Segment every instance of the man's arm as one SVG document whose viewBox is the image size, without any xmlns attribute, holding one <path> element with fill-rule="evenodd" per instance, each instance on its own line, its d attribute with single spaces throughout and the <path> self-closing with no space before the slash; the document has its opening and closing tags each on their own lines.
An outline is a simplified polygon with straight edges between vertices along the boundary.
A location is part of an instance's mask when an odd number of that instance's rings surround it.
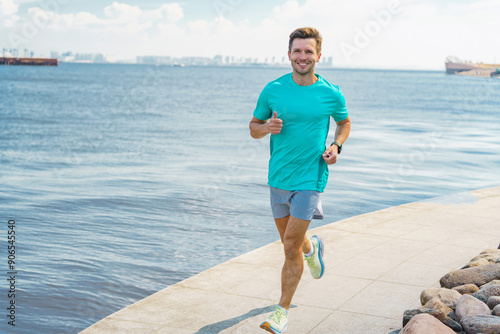
<svg viewBox="0 0 500 334">
<path fill-rule="evenodd" d="M 265 137 L 268 133 L 275 134 L 280 134 L 283 124 L 282 120 L 277 117 L 277 113 L 275 110 L 273 116 L 269 121 L 265 120 L 264 121 L 259 119 L 254 116 L 250 122 L 249 126 L 250 134 L 253 138 L 258 139 Z"/>
<path fill-rule="evenodd" d="M 336 122 L 337 126 L 335 133 L 335 141 L 343 145 L 347 139 L 350 133 L 351 125 L 350 117 L 349 116 L 341 122 Z M 338 145 L 332 145 L 326 149 L 323 155 L 324 160 L 328 165 L 336 163 L 338 154 Z"/>
</svg>

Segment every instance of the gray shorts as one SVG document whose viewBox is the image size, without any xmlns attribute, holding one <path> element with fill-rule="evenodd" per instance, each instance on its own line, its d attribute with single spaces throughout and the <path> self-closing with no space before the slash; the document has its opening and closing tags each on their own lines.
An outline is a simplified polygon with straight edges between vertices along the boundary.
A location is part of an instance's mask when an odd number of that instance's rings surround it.
<svg viewBox="0 0 500 334">
<path fill-rule="evenodd" d="M 300 190 L 292 191 L 283 190 L 278 188 L 270 187 L 270 198 L 272 211 L 274 218 L 282 218 L 290 215 L 297 218 L 310 221 L 313 219 L 323 219 L 323 213 L 321 199 L 320 201 L 321 192 L 309 190 L 301 191 Z"/>
</svg>

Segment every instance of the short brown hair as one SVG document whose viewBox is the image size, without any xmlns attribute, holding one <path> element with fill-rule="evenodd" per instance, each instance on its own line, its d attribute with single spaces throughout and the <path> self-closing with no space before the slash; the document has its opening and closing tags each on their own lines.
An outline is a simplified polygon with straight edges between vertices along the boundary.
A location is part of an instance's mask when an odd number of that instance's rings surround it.
<svg viewBox="0 0 500 334">
<path fill-rule="evenodd" d="M 304 28 L 299 28 L 295 30 L 290 34 L 289 41 L 289 51 L 291 51 L 292 44 L 294 39 L 297 38 L 305 39 L 310 38 L 314 38 L 316 41 L 316 49 L 318 54 L 322 53 L 321 52 L 321 49 L 322 37 L 317 29 L 310 27 L 302 27 Z"/>
</svg>

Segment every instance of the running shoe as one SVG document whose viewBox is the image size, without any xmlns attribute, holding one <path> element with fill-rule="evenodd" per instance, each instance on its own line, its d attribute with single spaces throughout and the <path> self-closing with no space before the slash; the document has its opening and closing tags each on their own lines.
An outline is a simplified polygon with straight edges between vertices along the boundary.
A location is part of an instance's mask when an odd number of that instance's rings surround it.
<svg viewBox="0 0 500 334">
<path fill-rule="evenodd" d="M 287 327 L 288 321 L 288 317 L 287 312 L 284 308 L 279 305 L 277 305 L 275 309 L 265 322 L 260 325 L 260 328 L 264 329 L 271 333 L 278 334 L 284 333 Z"/>
<path fill-rule="evenodd" d="M 324 273 L 323 253 L 324 247 L 322 239 L 315 235 L 308 240 L 314 245 L 314 252 L 310 257 L 304 256 L 304 257 L 309 267 L 311 274 L 314 279 L 318 279 L 322 277 Z"/>
</svg>

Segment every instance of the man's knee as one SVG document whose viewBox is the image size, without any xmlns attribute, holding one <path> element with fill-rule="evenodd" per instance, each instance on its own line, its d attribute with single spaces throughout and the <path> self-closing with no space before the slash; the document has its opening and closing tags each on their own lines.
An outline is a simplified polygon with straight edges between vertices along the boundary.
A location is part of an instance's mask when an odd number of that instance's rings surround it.
<svg viewBox="0 0 500 334">
<path fill-rule="evenodd" d="M 306 232 L 310 222 L 303 220 L 290 216 L 287 225 L 283 240 L 284 246 L 285 255 L 287 258 L 291 258 L 299 256 L 302 256 L 302 249 L 305 237 Z"/>
<path fill-rule="evenodd" d="M 285 256 L 288 258 L 294 258 L 300 256 L 302 256 L 302 250 L 303 238 L 286 238 L 285 236 L 284 242 L 283 240 Z"/>
</svg>

